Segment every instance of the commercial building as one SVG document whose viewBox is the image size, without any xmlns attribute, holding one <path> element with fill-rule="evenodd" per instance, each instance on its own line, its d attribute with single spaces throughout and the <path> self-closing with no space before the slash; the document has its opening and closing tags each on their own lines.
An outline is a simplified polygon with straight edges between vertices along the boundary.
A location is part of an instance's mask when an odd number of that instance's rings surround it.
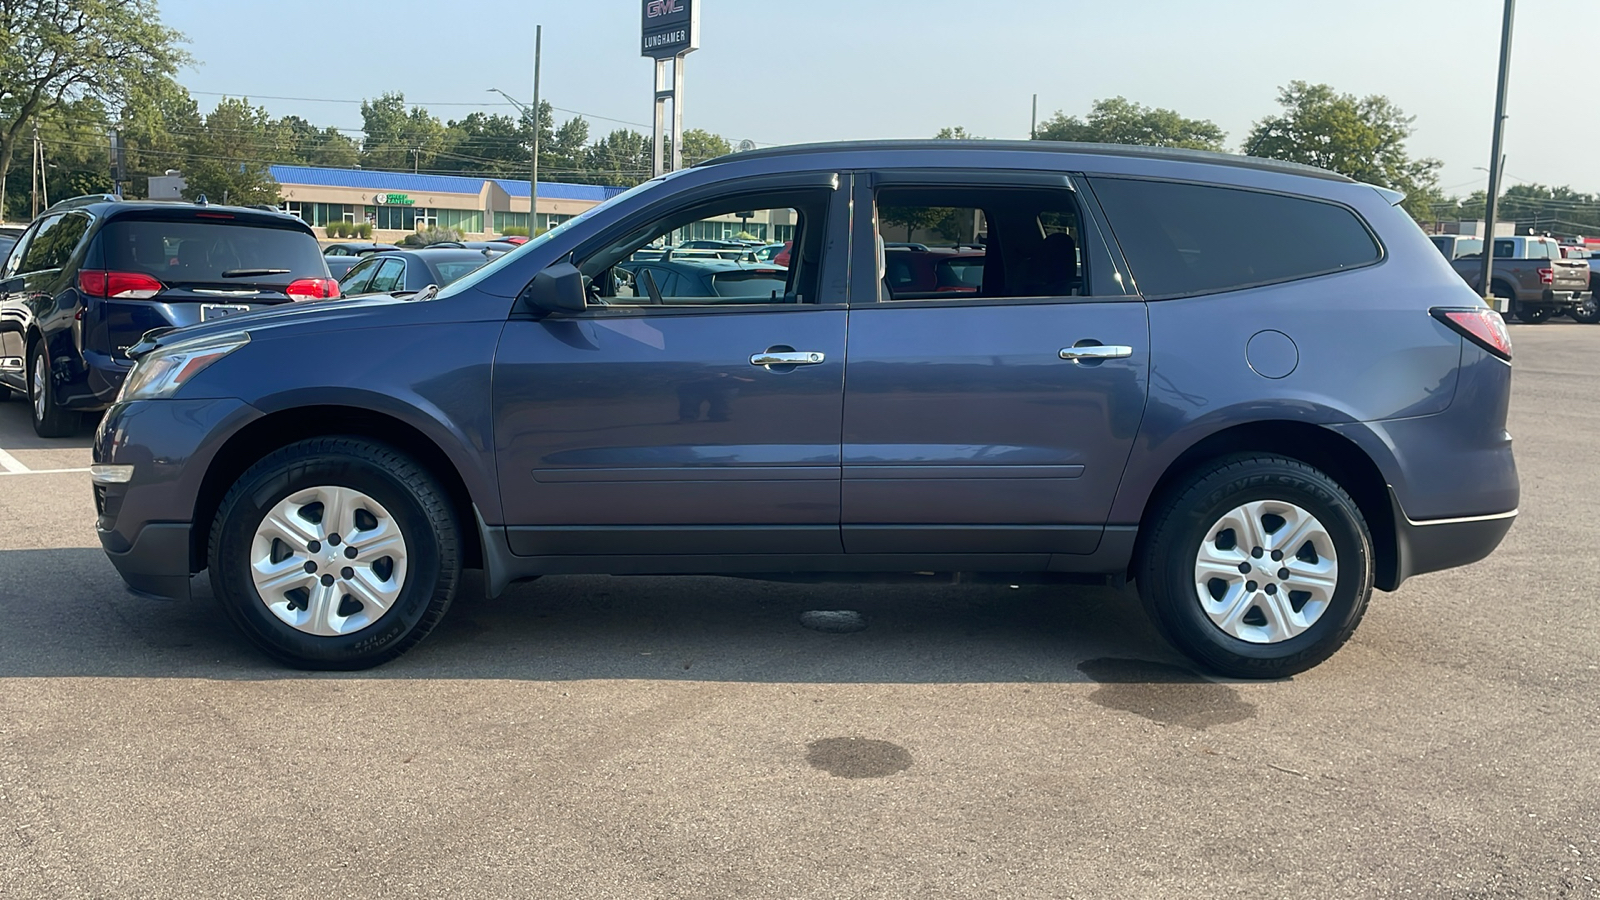
<svg viewBox="0 0 1600 900">
<path fill-rule="evenodd" d="M 284 165 L 272 165 L 269 172 L 279 185 L 280 208 L 319 229 L 336 222 L 373 224 L 373 241 L 395 242 L 416 231 L 436 226 L 460 230 L 467 239 L 481 240 L 506 233 L 507 228 L 528 229 L 530 189 L 526 180 Z M 792 239 L 796 223 L 793 210 L 753 210 L 691 223 L 677 230 L 671 240 L 724 239 L 745 235 L 761 240 L 784 241 Z M 540 181 L 537 228 L 544 231 L 620 194 L 625 188 Z M 186 187 L 181 173 L 171 169 L 165 175 L 150 177 L 150 194 L 153 199 L 178 199 Z M 212 197 L 212 202 L 226 202 L 225 198 Z"/>
<path fill-rule="evenodd" d="M 414 231 L 436 226 L 459 229 L 471 240 L 502 234 L 507 227 L 529 228 L 529 182 L 472 176 L 440 175 L 283 165 L 270 166 L 271 176 L 278 182 L 282 208 L 318 228 L 334 222 L 372 223 L 375 241 L 395 241 Z M 540 181 L 537 228 L 548 229 L 622 192 L 622 188 Z"/>
</svg>

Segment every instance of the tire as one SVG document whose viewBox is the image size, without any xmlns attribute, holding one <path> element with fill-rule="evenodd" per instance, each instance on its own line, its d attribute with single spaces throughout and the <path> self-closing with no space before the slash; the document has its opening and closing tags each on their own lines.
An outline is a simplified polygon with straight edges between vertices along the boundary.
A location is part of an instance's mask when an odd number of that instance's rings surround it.
<svg viewBox="0 0 1600 900">
<path fill-rule="evenodd" d="M 30 357 L 28 373 L 29 399 L 31 403 L 33 428 L 39 437 L 52 438 L 72 436 L 82 425 L 82 417 L 74 411 L 63 409 L 57 405 L 53 391 L 49 389 L 51 364 L 45 344 L 41 339 L 35 346 Z"/>
<path fill-rule="evenodd" d="M 1600 323 L 1600 302 L 1593 293 L 1589 293 L 1576 302 L 1569 308 L 1568 315 L 1575 321 L 1581 324 L 1595 324 Z"/>
<path fill-rule="evenodd" d="M 1549 320 L 1553 314 L 1553 310 L 1547 306 L 1535 306 L 1523 304 L 1518 306 L 1517 317 L 1521 322 L 1529 324 L 1540 324 Z"/>
<path fill-rule="evenodd" d="M 444 616 L 460 583 L 461 569 L 459 526 L 445 491 L 426 469 L 391 447 L 351 436 L 304 440 L 273 452 L 252 466 L 225 495 L 209 531 L 208 562 L 213 591 L 229 618 L 258 649 L 283 664 L 304 669 L 351 670 L 369 668 L 396 658 L 422 640 Z M 331 524 L 324 519 L 330 506 L 337 508 Z"/>
<path fill-rule="evenodd" d="M 1363 616 L 1374 587 L 1372 538 L 1363 518 L 1352 498 L 1329 476 L 1302 462 L 1271 455 L 1238 455 L 1215 460 L 1180 483 L 1152 515 L 1136 569 L 1139 592 L 1153 623 L 1174 647 L 1207 670 L 1228 677 L 1277 679 L 1306 671 L 1328 658 L 1346 642 Z M 1275 551 L 1286 552 L 1278 571 L 1291 571 L 1289 579 L 1260 565 Z M 1283 530 L 1298 529 L 1306 538 L 1292 547 L 1273 546 L 1296 538 Z"/>
</svg>

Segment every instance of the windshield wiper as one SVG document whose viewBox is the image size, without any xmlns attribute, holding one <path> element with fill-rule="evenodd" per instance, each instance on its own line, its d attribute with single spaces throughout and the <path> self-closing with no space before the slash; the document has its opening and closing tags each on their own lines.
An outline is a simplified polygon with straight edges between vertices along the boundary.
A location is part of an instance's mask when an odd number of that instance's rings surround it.
<svg viewBox="0 0 1600 900">
<path fill-rule="evenodd" d="M 286 274 L 290 273 L 292 269 L 280 268 L 241 268 L 228 270 L 220 272 L 220 277 L 229 278 L 260 276 Z"/>
</svg>

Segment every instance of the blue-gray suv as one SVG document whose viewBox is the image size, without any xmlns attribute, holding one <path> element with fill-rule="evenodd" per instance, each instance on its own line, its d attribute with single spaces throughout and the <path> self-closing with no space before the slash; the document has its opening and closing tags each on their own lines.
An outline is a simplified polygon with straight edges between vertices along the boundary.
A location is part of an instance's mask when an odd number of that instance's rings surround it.
<svg viewBox="0 0 1600 900">
<path fill-rule="evenodd" d="M 1268 678 L 1301 672 L 1333 654 L 1355 630 L 1374 588 L 1392 591 L 1410 576 L 1481 560 L 1497 546 L 1516 516 L 1519 487 L 1506 425 L 1512 350 L 1502 319 L 1464 284 L 1387 191 L 1311 168 L 1223 154 L 1037 142 L 895 142 L 800 146 L 743 153 L 676 172 L 620 194 L 449 286 L 404 297 L 297 304 L 146 335 L 129 353 L 138 360 L 97 434 L 93 475 L 102 545 L 132 589 L 187 598 L 192 574 L 208 569 L 214 594 L 251 643 L 284 664 L 359 669 L 397 657 L 440 622 L 469 567 L 495 596 L 512 582 L 553 573 L 702 574 L 850 579 L 974 572 L 1011 580 L 1133 580 L 1162 634 L 1210 672 Z M 790 264 L 754 290 L 677 292 L 681 279 L 621 265 L 646 246 L 729 238 L 792 243 Z M 963 278 L 933 285 L 889 277 L 886 242 L 961 259 Z"/>
</svg>

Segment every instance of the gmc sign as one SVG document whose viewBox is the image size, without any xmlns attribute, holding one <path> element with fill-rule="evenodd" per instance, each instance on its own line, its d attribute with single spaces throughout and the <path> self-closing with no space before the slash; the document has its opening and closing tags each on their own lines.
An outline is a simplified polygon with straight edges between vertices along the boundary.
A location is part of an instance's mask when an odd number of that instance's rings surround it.
<svg viewBox="0 0 1600 900">
<path fill-rule="evenodd" d="M 698 11 L 695 0 L 642 0 L 642 55 L 659 59 L 670 58 L 697 49 L 699 36 Z"/>
</svg>

